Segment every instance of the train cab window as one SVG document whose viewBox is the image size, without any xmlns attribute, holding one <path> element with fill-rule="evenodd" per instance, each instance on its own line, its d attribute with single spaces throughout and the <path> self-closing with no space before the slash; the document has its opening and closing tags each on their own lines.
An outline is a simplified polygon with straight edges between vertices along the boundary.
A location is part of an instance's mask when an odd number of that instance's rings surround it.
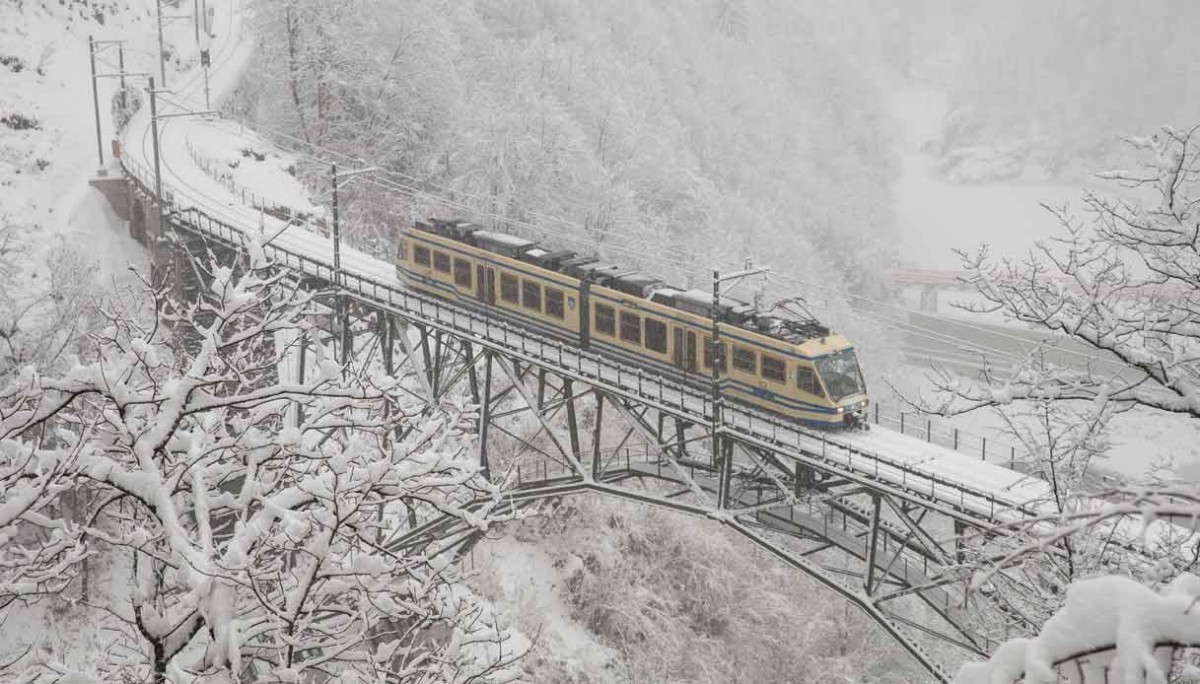
<svg viewBox="0 0 1200 684">
<path fill-rule="evenodd" d="M 399 240 L 397 256 L 399 261 L 407 261 L 407 240 L 403 238 Z"/>
<path fill-rule="evenodd" d="M 520 304 L 520 293 L 519 280 L 517 276 L 506 273 L 501 273 L 501 290 L 500 294 L 503 301 L 514 304 Z"/>
<path fill-rule="evenodd" d="M 471 262 L 466 259 L 460 258 L 454 258 L 453 263 L 454 281 L 457 286 L 469 288 L 472 286 L 472 273 Z"/>
<path fill-rule="evenodd" d="M 815 372 L 811 367 L 805 366 L 800 366 L 797 370 L 797 378 L 798 388 L 803 391 L 818 397 L 823 396 L 818 383 Z"/>
<path fill-rule="evenodd" d="M 615 313 L 613 307 L 603 304 L 596 304 L 594 308 L 595 310 L 595 331 L 612 337 L 616 334 L 616 328 Z"/>
<path fill-rule="evenodd" d="M 442 273 L 450 273 L 451 269 L 451 257 L 447 254 L 443 252 L 435 250 L 433 254 L 433 262 L 435 270 Z"/>
<path fill-rule="evenodd" d="M 664 322 L 648 317 L 645 320 L 645 346 L 650 350 L 661 353 L 666 353 L 667 349 L 667 327 Z"/>
<path fill-rule="evenodd" d="M 620 314 L 620 338 L 624 341 L 641 345 L 641 319 L 639 315 L 622 311 Z"/>
<path fill-rule="evenodd" d="M 762 375 L 764 379 L 779 383 L 786 383 L 786 369 L 785 362 L 781 359 L 772 355 L 762 354 Z"/>
<path fill-rule="evenodd" d="M 757 365 L 757 353 L 751 349 L 738 345 L 734 345 L 733 358 L 732 363 L 734 368 L 740 371 L 752 374 L 757 374 L 758 370 Z"/>
<path fill-rule="evenodd" d="M 522 280 L 522 303 L 523 307 L 529 309 L 541 312 L 541 285 L 535 281 L 527 280 Z"/>
<path fill-rule="evenodd" d="M 431 266 L 431 254 L 429 248 L 422 246 L 416 246 L 414 250 L 414 259 L 417 265 L 427 267 Z"/>
<path fill-rule="evenodd" d="M 545 306 L 546 314 L 557 319 L 565 319 L 564 300 L 564 295 L 562 290 L 554 288 L 548 287 L 545 290 Z"/>
</svg>

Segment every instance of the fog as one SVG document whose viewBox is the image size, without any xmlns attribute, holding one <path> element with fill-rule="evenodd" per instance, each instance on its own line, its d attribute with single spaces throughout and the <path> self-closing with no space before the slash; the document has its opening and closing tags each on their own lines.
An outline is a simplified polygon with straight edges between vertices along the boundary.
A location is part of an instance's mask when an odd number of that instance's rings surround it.
<svg viewBox="0 0 1200 684">
<path fill-rule="evenodd" d="M 1188 27 L 1196 25 L 1200 7 L 1190 2 L 956 2 L 921 0 L 909 3 L 871 2 L 880 25 L 878 61 L 888 87 L 892 114 L 904 135 L 898 138 L 904 169 L 896 187 L 897 230 L 902 240 L 899 255 L 905 265 L 951 269 L 959 264 L 947 247 L 968 247 L 985 241 L 1002 254 L 1019 255 L 1037 240 L 1062 233 L 1056 221 L 1040 204 L 1075 204 L 1084 187 L 1113 192 L 1116 186 L 1096 180 L 1094 173 L 1130 163 L 1124 138 L 1154 134 L 1164 124 L 1186 129 L 1196 125 L 1198 48 Z"/>
</svg>

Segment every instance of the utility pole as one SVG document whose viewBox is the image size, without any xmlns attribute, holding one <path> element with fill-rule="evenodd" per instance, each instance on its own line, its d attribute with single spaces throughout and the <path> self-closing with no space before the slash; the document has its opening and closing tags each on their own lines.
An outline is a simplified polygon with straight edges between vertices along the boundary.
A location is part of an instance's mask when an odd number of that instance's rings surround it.
<svg viewBox="0 0 1200 684">
<path fill-rule="evenodd" d="M 167 80 L 165 74 L 165 57 L 163 31 L 162 0 L 155 0 L 157 19 L 157 28 L 159 49 L 161 84 L 165 89 L 167 86 Z"/>
<path fill-rule="evenodd" d="M 342 284 L 339 207 L 339 197 L 340 179 L 346 179 L 346 185 L 356 176 L 378 170 L 378 167 L 363 168 L 339 174 L 336 163 L 331 165 L 332 188 L 332 202 L 333 272 L 335 290 L 339 290 Z M 335 317 L 340 328 L 342 344 L 342 351 L 340 361 L 344 367 L 349 357 L 348 352 L 350 341 L 349 318 L 345 309 L 344 303 L 340 294 L 335 294 Z"/>
<path fill-rule="evenodd" d="M 93 36 L 89 35 L 89 53 L 94 111 L 98 158 L 100 167 L 104 166 L 103 144 L 99 110 L 98 87 L 96 69 L 96 64 L 95 53 L 96 45 Z"/>
<path fill-rule="evenodd" d="M 710 343 L 712 418 L 711 427 L 713 458 L 713 465 L 721 467 L 718 488 L 718 507 L 723 510 L 727 504 L 729 480 L 727 476 L 729 469 L 723 457 L 720 435 L 722 421 L 721 408 L 720 369 L 723 358 L 720 340 L 720 288 L 721 278 L 719 270 L 713 269 L 713 279 L 711 313 L 711 339 Z"/>
<path fill-rule="evenodd" d="M 331 165 L 332 185 L 332 212 L 333 226 L 332 230 L 333 242 L 333 272 L 335 296 L 335 325 L 338 329 L 340 340 L 340 356 L 339 361 L 344 367 L 349 357 L 348 348 L 348 324 L 340 291 L 341 286 L 340 231 L 338 196 L 338 175 L 336 162 Z"/>
<path fill-rule="evenodd" d="M 153 155 L 155 179 L 155 197 L 158 213 L 159 224 L 158 229 L 161 236 L 164 230 L 164 213 L 163 208 L 164 202 L 162 194 L 162 182 L 160 162 L 159 134 L 155 82 L 152 75 L 149 79 L 150 106 L 153 144 Z"/>
<path fill-rule="evenodd" d="M 128 106 L 127 99 L 125 76 L 124 47 L 123 49 L 123 42 L 118 44 L 118 63 L 119 69 L 120 105 L 121 109 L 123 113 Z"/>
<path fill-rule="evenodd" d="M 205 100 L 205 110 L 211 110 L 210 99 L 209 76 L 209 70 L 211 63 L 210 51 L 207 47 L 200 50 L 200 61 L 204 74 Z"/>
<path fill-rule="evenodd" d="M 722 365 L 726 355 L 721 352 L 720 333 L 721 311 L 720 307 L 721 283 L 727 281 L 738 281 L 749 276 L 768 273 L 772 270 L 768 267 L 753 267 L 748 259 L 744 270 L 723 276 L 718 269 L 713 269 L 711 316 L 712 320 L 711 337 L 712 401 L 713 405 L 711 426 L 714 464 L 720 467 L 718 486 L 718 507 L 723 510 L 728 508 L 732 473 L 732 451 L 724 449 L 723 441 L 720 437 L 722 426 L 722 394 L 720 388 L 720 376 Z"/>
<path fill-rule="evenodd" d="M 194 18 L 195 40 L 198 46 L 200 43 L 200 0 L 194 0 Z"/>
</svg>

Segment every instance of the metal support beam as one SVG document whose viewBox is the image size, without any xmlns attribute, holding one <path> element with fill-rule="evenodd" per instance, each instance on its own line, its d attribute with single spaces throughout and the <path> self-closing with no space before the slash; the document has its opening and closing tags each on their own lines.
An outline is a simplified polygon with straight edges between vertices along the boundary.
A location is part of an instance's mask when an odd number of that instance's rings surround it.
<svg viewBox="0 0 1200 684">
<path fill-rule="evenodd" d="M 563 392 L 566 409 L 570 443 L 572 452 L 580 460 L 582 457 L 573 391 L 572 382 L 569 378 L 563 378 Z"/>
<path fill-rule="evenodd" d="M 867 553 L 865 577 L 865 588 L 867 595 L 873 595 L 876 564 L 876 555 L 879 536 L 880 522 L 880 497 L 877 493 L 872 496 L 871 513 L 869 525 L 869 537 Z"/>
<path fill-rule="evenodd" d="M 485 478 L 490 479 L 490 465 L 488 459 L 488 429 L 492 421 L 491 417 L 492 403 L 492 376 L 493 354 L 489 351 L 484 351 L 484 374 L 480 406 L 478 436 L 479 434 L 479 463 Z"/>
<path fill-rule="evenodd" d="M 104 165 L 103 144 L 99 110 L 98 84 L 96 70 L 96 60 L 95 55 L 96 45 L 93 36 L 89 35 L 88 41 L 92 90 L 94 107 L 95 127 L 97 141 L 98 163 L 101 167 Z"/>
<path fill-rule="evenodd" d="M 592 473 L 593 479 L 598 480 L 601 475 L 601 442 L 603 419 L 603 414 L 605 395 L 601 392 L 596 392 L 596 409 L 595 422 L 593 430 L 592 441 L 593 452 L 592 457 Z"/>
<path fill-rule="evenodd" d="M 556 449 L 565 457 L 576 475 L 590 480 L 590 475 L 582 466 L 576 454 L 570 452 L 562 443 L 557 433 L 544 414 L 539 410 L 534 410 L 534 414 Z M 501 360 L 497 360 L 498 365 L 508 375 L 516 390 L 522 397 L 526 404 L 532 408 L 536 406 L 535 398 L 530 396 L 516 372 Z"/>
</svg>

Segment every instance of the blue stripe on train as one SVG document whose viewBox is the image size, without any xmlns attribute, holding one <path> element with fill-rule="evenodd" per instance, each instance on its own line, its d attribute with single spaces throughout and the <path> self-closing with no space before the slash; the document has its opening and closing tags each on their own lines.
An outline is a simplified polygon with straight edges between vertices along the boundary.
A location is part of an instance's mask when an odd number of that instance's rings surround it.
<svg viewBox="0 0 1200 684">
<path fill-rule="evenodd" d="M 676 379 L 682 379 L 694 387 L 708 388 L 710 375 L 699 373 L 684 374 L 673 365 L 656 359 L 638 355 L 593 336 L 592 346 L 603 350 L 606 354 L 621 358 L 636 365 L 649 365 L 662 375 Z M 742 381 L 725 376 L 721 378 L 722 389 L 731 389 L 755 396 L 765 401 L 769 401 L 791 409 L 833 415 L 837 415 L 836 408 L 806 402 L 777 394 Z"/>
</svg>

